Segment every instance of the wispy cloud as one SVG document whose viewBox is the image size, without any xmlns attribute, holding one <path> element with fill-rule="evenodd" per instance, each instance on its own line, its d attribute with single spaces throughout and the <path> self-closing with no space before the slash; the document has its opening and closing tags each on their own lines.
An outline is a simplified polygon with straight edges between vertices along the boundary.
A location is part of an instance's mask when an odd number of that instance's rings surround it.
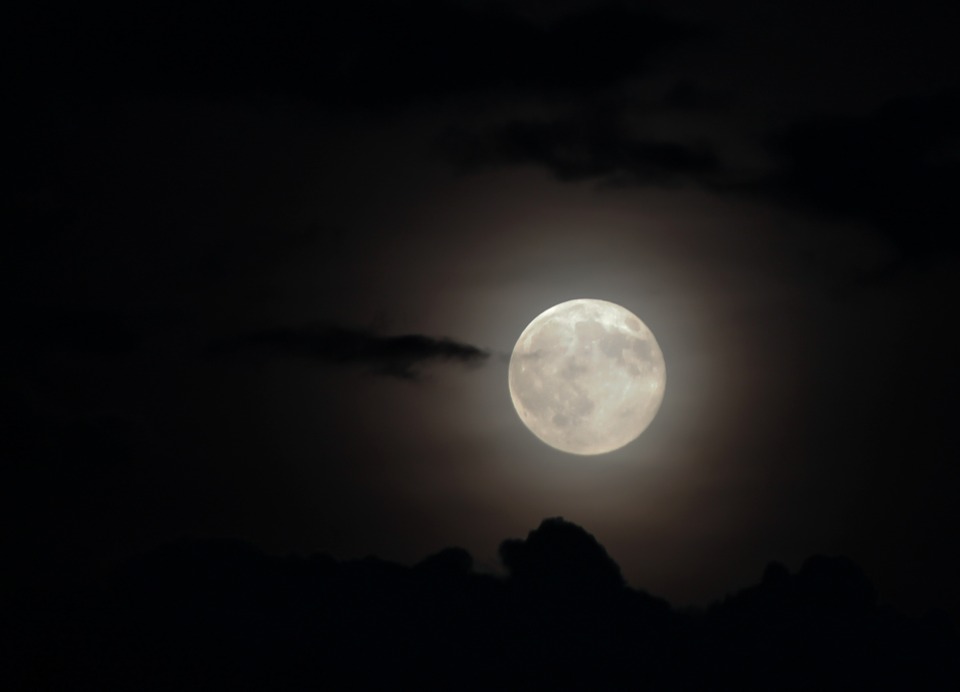
<svg viewBox="0 0 960 692">
<path fill-rule="evenodd" d="M 229 339 L 220 340 L 211 345 L 211 353 L 223 355 L 259 354 L 274 357 L 292 357 L 309 359 L 321 362 L 369 368 L 375 374 L 411 380 L 417 378 L 424 367 L 436 363 L 452 363 L 464 366 L 474 366 L 484 363 L 491 354 L 482 348 L 450 339 L 414 334 L 391 336 L 378 335 L 367 331 L 327 325 L 307 325 L 299 327 L 266 329 Z"/>
<path fill-rule="evenodd" d="M 445 154 L 453 161 L 469 169 L 505 165 L 539 165 L 545 167 L 560 181 L 573 182 L 588 180 L 635 185 L 673 185 L 688 181 L 706 181 L 718 175 L 720 163 L 713 149 L 705 143 L 674 142 L 644 137 L 628 132 L 622 121 L 622 114 L 590 110 L 551 120 L 516 120 L 478 131 L 451 131 L 439 142 Z"/>
</svg>

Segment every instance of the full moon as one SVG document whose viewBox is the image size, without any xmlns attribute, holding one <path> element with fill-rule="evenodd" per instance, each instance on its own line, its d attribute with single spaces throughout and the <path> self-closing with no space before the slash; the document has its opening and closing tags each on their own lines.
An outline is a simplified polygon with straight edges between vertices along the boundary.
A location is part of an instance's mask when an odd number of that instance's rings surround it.
<svg viewBox="0 0 960 692">
<path fill-rule="evenodd" d="M 580 455 L 596 455 L 619 449 L 639 436 L 653 420 L 663 399 L 666 373 L 662 352 L 652 332 L 638 317 L 619 305 L 598 299 L 576 299 L 556 305 L 537 316 L 522 333 L 513 350 L 509 366 L 509 387 L 512 400 L 521 420 L 540 440 L 559 450 Z"/>
</svg>

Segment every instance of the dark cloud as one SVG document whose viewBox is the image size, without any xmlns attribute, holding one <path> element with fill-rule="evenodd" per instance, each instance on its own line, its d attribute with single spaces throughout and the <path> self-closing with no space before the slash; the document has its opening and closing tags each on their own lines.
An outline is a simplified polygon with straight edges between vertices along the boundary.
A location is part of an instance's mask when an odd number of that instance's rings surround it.
<svg viewBox="0 0 960 692">
<path fill-rule="evenodd" d="M 384 0 L 314 4 L 293 9 L 253 2 L 229 3 L 148 2 L 104 11 L 88 6 L 59 9 L 24 7 L 18 19 L 17 72 L 28 76 L 32 90 L 42 81 L 44 89 L 77 94 L 156 92 L 220 94 L 281 94 L 327 104 L 344 101 L 374 105 L 391 105 L 416 99 L 490 88 L 591 92 L 643 72 L 653 56 L 698 34 L 692 27 L 659 15 L 613 3 L 602 4 L 541 23 L 510 10 L 507 5 L 476 9 L 450 1 L 403 3 Z"/>
<path fill-rule="evenodd" d="M 571 592 L 587 590 L 621 590 L 625 584 L 618 565 L 595 538 L 581 527 L 557 517 L 544 520 L 536 530 L 530 532 L 526 540 L 512 539 L 503 542 L 500 547 L 501 560 L 514 580 L 537 588 Z"/>
<path fill-rule="evenodd" d="M 767 144 L 780 168 L 760 186 L 766 192 L 794 204 L 871 224 L 893 242 L 905 258 L 917 258 L 960 249 L 960 212 L 954 198 L 960 183 L 960 88 L 926 97 L 891 101 L 869 115 L 827 118 L 802 122 L 771 138 Z"/>
<path fill-rule="evenodd" d="M 505 543 L 523 556 L 506 578 L 472 572 L 469 552 L 449 548 L 411 568 L 375 558 L 341 562 L 327 555 L 275 557 L 237 540 L 180 542 L 140 555 L 112 571 L 99 585 L 72 584 L 70 593 L 15 600 L 6 616 L 18 633 L 12 649 L 12 674 L 23 689 L 161 690 L 202 688 L 268 690 L 328 687 L 363 689 L 733 689 L 849 689 L 851 679 L 862 689 L 953 689 L 958 672 L 956 624 L 943 614 L 912 619 L 877 605 L 872 585 L 856 565 L 844 558 L 812 557 L 794 575 L 781 565 L 770 565 L 761 583 L 734 594 L 704 610 L 675 611 L 667 602 L 623 585 L 616 564 L 596 540 L 579 526 L 556 519 L 546 521 L 524 542 Z"/>
<path fill-rule="evenodd" d="M 440 576 L 465 575 L 473 569 L 473 556 L 463 548 L 451 547 L 442 550 L 425 558 L 416 565 L 414 569 Z"/>
<path fill-rule="evenodd" d="M 568 182 L 594 180 L 617 184 L 669 185 L 689 180 L 705 180 L 716 174 L 720 165 L 715 153 L 705 144 L 691 144 L 640 138 L 626 131 L 619 115 L 598 109 L 552 120 L 518 120 L 484 130 L 472 132 L 462 131 L 450 132 L 440 144 L 448 156 L 455 162 L 468 168 L 496 165 L 536 164 L 546 167 L 559 180 Z"/>
<path fill-rule="evenodd" d="M 337 364 L 366 366 L 378 374 L 405 379 L 415 379 L 423 367 L 432 363 L 447 362 L 470 366 L 484 362 L 490 354 L 481 348 L 446 338 L 436 338 L 415 334 L 395 336 L 381 336 L 364 331 L 332 326 L 308 326 L 297 328 L 281 328 L 258 331 L 238 338 L 219 341 L 212 345 L 211 352 L 217 354 L 256 353 L 279 357 L 297 357 Z"/>
</svg>

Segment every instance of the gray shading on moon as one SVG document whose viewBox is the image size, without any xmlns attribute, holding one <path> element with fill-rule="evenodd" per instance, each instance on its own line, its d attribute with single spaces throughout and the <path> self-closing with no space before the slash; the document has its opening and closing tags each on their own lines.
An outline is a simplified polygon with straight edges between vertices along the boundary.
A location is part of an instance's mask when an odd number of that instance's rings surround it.
<svg viewBox="0 0 960 692">
<path fill-rule="evenodd" d="M 591 455 L 613 451 L 631 442 L 647 428 L 655 416 L 663 399 L 666 373 L 662 352 L 652 332 L 638 317 L 617 304 L 595 299 L 577 299 L 554 306 L 535 318 L 522 333 L 512 353 L 509 368 L 509 388 L 514 405 L 522 421 L 539 438 L 550 446 L 572 454 Z"/>
</svg>

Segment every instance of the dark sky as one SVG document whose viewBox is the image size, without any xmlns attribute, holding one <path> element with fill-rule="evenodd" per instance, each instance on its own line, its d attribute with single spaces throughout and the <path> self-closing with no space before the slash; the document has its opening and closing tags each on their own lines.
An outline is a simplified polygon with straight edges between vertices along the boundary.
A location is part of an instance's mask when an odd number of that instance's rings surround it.
<svg viewBox="0 0 960 692">
<path fill-rule="evenodd" d="M 117 6 L 26 4 L 4 23 L 9 185 L 4 196 L 5 386 L 5 508 L 23 578 L 56 581 L 66 570 L 95 571 L 170 540 L 212 537 L 241 538 L 274 553 L 326 552 L 343 559 L 371 554 L 408 564 L 449 544 L 468 548 L 483 569 L 497 570 L 496 545 L 558 515 L 584 526 L 608 549 L 630 583 L 681 604 L 706 602 L 754 580 L 773 558 L 795 567 L 811 553 L 846 554 L 862 565 L 884 598 L 905 608 L 960 607 L 957 339 L 960 159 L 960 82 L 955 62 L 957 17 L 942 3 L 912 2 L 889 10 L 865 0 L 686 2 L 326 2 L 296 10 L 249 2 L 165 2 Z M 505 360 L 526 323 L 549 306 L 578 296 L 616 301 L 640 316 L 656 334 L 667 362 L 667 397 L 653 425 L 633 444 L 602 457 L 572 457 L 544 445 L 525 429 L 509 402 Z"/>
</svg>

